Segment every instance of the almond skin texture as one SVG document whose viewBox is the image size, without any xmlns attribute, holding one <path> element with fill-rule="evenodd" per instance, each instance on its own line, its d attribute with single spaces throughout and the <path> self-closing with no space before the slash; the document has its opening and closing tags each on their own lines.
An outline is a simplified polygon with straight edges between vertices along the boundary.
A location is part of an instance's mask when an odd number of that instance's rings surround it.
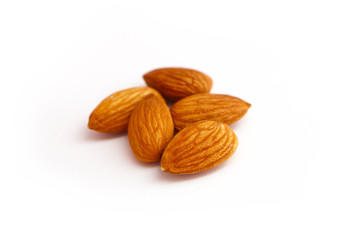
<svg viewBox="0 0 351 240">
<path fill-rule="evenodd" d="M 192 174 L 210 169 L 222 163 L 231 157 L 234 153 L 238 144 L 238 140 L 232 129 L 226 124 L 215 121 L 209 121 L 205 120 L 192 125 L 181 130 L 170 142 L 165 149 L 161 161 L 161 169 L 162 171 L 174 174 Z"/>
<path fill-rule="evenodd" d="M 128 129 L 128 136 L 130 145 L 133 152 L 137 159 L 143 162 L 155 162 L 160 160 L 163 151 L 166 146 L 173 136 L 174 130 L 173 122 L 168 108 L 164 101 L 153 95 L 150 95 L 138 104 L 135 108 L 130 118 Z"/>
<path fill-rule="evenodd" d="M 189 69 L 183 68 L 159 68 L 161 69 L 156 69 L 145 74 L 143 77 L 148 86 L 152 87 L 156 89 L 168 100 L 172 101 L 176 101 L 182 98 L 198 93 L 207 93 L 211 91 L 212 85 L 212 79 L 205 74 L 196 70 Z"/>
<path fill-rule="evenodd" d="M 88 128 L 95 131 L 99 132 L 108 133 L 116 133 L 126 131 L 128 128 L 128 122 L 131 114 L 136 105 L 147 96 L 151 94 L 156 96 L 160 99 L 164 100 L 160 94 L 156 90 L 149 87 L 135 87 L 116 92 L 112 94 L 106 98 L 94 109 L 89 118 Z"/>
<path fill-rule="evenodd" d="M 171 112 L 174 123 L 176 129 L 180 130 L 196 122 L 203 120 L 212 120 L 230 124 L 242 118 L 246 113 L 251 106 L 252 105 L 236 97 L 231 96 L 227 95 L 205 93 L 203 94 L 196 94 L 182 99 L 175 103 L 171 108 Z"/>
</svg>

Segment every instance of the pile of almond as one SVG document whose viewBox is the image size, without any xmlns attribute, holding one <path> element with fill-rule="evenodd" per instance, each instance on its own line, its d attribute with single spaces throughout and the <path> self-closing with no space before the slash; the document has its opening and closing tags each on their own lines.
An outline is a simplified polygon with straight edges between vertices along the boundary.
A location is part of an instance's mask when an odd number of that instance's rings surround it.
<svg viewBox="0 0 351 240">
<path fill-rule="evenodd" d="M 136 87 L 116 92 L 104 99 L 94 110 L 90 115 L 88 127 L 93 130 L 104 133 L 117 133 L 127 131 L 131 149 L 137 159 L 143 162 L 155 162 L 161 160 L 161 170 L 173 174 L 191 174 L 207 170 L 221 164 L 233 155 L 238 145 L 238 138 L 228 125 L 242 118 L 250 108 L 250 104 L 234 96 L 209 93 L 212 87 L 212 79 L 204 73 L 195 70 L 183 68 L 162 68 L 146 73 L 143 77 L 148 87 Z M 174 103 L 169 110 L 165 100 Z M 173 135 L 176 128 L 179 132 Z"/>
</svg>

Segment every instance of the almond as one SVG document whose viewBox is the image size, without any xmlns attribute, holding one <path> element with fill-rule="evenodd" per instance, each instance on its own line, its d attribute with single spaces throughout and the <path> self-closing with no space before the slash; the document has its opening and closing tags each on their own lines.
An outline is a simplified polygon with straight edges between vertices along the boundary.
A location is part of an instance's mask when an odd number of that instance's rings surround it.
<svg viewBox="0 0 351 240">
<path fill-rule="evenodd" d="M 154 95 L 150 95 L 138 104 L 135 108 L 130 118 L 128 129 L 128 137 L 131 148 L 136 158 L 143 162 L 152 162 L 159 161 L 162 153 L 164 149 L 173 136 L 174 130 L 173 122 L 168 108 L 164 101 Z"/>
<path fill-rule="evenodd" d="M 152 87 L 156 89 L 167 99 L 171 101 L 175 101 L 193 94 L 200 93 L 207 93 L 211 91 L 212 85 L 212 79 L 205 74 L 196 70 L 189 69 L 183 68 L 160 68 L 146 73 L 143 77 L 148 86 Z"/>
<path fill-rule="evenodd" d="M 182 129 L 196 122 L 203 120 L 213 120 L 222 122 L 228 124 L 230 124 L 242 118 L 247 112 L 251 105 L 243 100 L 233 96 L 217 94 L 204 93 L 202 94 L 196 94 L 182 99 L 175 103 L 171 108 L 171 112 L 174 123 L 176 129 Z"/>
<path fill-rule="evenodd" d="M 151 94 L 155 95 L 160 99 L 164 100 L 160 94 L 155 90 L 149 87 L 135 87 L 116 92 L 112 94 L 106 98 L 94 109 L 89 118 L 88 127 L 93 130 L 100 132 L 109 133 L 115 133 L 119 132 L 126 131 L 128 127 L 128 122 L 131 114 L 134 108 L 142 99 Z"/>
<path fill-rule="evenodd" d="M 238 140 L 232 129 L 226 124 L 215 121 L 204 120 L 183 129 L 171 140 L 165 149 L 161 161 L 161 170 L 167 172 L 174 174 L 191 174 L 207 170 L 216 166 L 222 163 L 231 157 L 234 153 L 238 144 Z"/>
</svg>

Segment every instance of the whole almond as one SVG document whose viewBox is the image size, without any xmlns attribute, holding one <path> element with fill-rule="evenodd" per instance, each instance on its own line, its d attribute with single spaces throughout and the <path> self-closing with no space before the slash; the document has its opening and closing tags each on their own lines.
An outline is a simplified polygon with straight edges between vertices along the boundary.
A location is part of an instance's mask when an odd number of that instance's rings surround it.
<svg viewBox="0 0 351 240">
<path fill-rule="evenodd" d="M 153 95 L 150 95 L 138 104 L 135 108 L 130 118 L 128 129 L 128 135 L 130 146 L 136 158 L 143 162 L 152 162 L 159 161 L 162 153 L 164 149 L 173 136 L 174 130 L 173 122 L 168 108 L 164 101 Z"/>
<path fill-rule="evenodd" d="M 161 161 L 161 170 L 167 172 L 174 174 L 191 174 L 207 170 L 216 166 L 222 163 L 231 157 L 234 153 L 238 144 L 238 140 L 232 129 L 226 124 L 215 121 L 211 121 L 205 120 L 206 121 L 201 121 L 183 129 L 171 140 L 165 149 Z"/>
<path fill-rule="evenodd" d="M 88 128 L 89 128 L 98 132 L 111 133 L 115 133 L 119 132 L 126 131 L 128 127 L 128 122 L 131 114 L 134 108 L 142 99 L 151 94 L 156 96 L 160 99 L 164 100 L 160 94 L 156 90 L 149 87 L 135 87 L 116 92 L 112 94 L 106 98 L 94 109 L 89 118 Z"/>
<path fill-rule="evenodd" d="M 213 120 L 222 122 L 228 124 L 230 124 L 242 118 L 247 112 L 251 105 L 243 100 L 233 96 L 218 94 L 202 93 L 204 94 L 196 94 L 182 99 L 175 103 L 171 108 L 171 112 L 175 128 L 179 130 L 201 120 Z"/>
<path fill-rule="evenodd" d="M 143 77 L 148 86 L 152 87 L 156 89 L 167 99 L 171 101 L 175 101 L 193 94 L 200 93 L 207 93 L 211 91 L 212 85 L 212 79 L 205 74 L 196 70 L 189 69 L 185 68 L 159 68 L 161 69 L 156 69 L 145 74 Z"/>
</svg>

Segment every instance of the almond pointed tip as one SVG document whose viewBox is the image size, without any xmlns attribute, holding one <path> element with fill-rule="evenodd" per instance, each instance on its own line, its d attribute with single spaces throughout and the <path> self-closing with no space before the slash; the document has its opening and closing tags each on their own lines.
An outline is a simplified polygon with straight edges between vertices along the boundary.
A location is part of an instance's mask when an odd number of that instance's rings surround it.
<svg viewBox="0 0 351 240">
<path fill-rule="evenodd" d="M 92 121 L 89 121 L 87 126 L 88 128 L 89 129 L 94 130 L 93 127 Z"/>
<path fill-rule="evenodd" d="M 146 80 L 148 76 L 149 72 L 148 72 L 144 74 L 143 73 L 142 77 L 145 81 Z"/>
</svg>

